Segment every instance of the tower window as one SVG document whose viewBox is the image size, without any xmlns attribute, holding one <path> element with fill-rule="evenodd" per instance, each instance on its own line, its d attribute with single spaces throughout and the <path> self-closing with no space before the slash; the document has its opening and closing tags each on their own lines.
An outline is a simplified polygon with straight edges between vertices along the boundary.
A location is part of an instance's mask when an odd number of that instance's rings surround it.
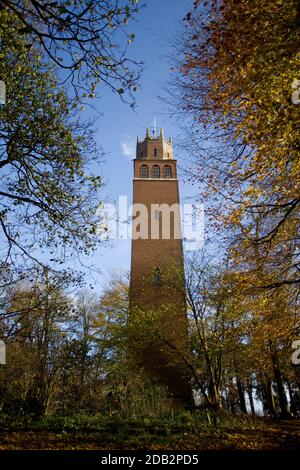
<svg viewBox="0 0 300 470">
<path fill-rule="evenodd" d="M 154 148 L 154 156 L 157 157 L 157 150 L 158 149 Z"/>
<path fill-rule="evenodd" d="M 148 178 L 149 175 L 148 170 L 148 166 L 146 165 L 141 165 L 140 170 L 140 177 L 143 178 Z"/>
<path fill-rule="evenodd" d="M 167 165 L 165 165 L 163 169 L 163 177 L 167 179 L 173 178 L 172 177 L 172 173 L 171 166 Z"/>
<path fill-rule="evenodd" d="M 141 152 L 140 155 L 141 158 L 144 158 L 143 152 Z"/>
<path fill-rule="evenodd" d="M 160 177 L 160 167 L 158 165 L 154 165 L 152 168 L 152 178 L 159 179 Z"/>
<path fill-rule="evenodd" d="M 161 275 L 161 271 L 159 267 L 155 268 L 153 276 L 153 282 L 155 286 L 161 286 L 162 282 Z"/>
</svg>

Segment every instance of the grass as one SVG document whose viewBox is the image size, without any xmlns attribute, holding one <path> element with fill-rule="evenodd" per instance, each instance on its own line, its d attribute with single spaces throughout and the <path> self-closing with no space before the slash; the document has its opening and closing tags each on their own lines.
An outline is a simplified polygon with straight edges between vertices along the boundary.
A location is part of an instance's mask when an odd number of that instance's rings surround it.
<svg viewBox="0 0 300 470">
<path fill-rule="evenodd" d="M 159 417 L 153 417 L 149 416 L 126 419 L 117 415 L 105 416 L 100 414 L 90 415 L 81 414 L 70 416 L 49 415 L 39 420 L 33 420 L 27 417 L 11 417 L 0 415 L 0 450 L 48 449 L 81 450 L 159 450 L 226 450 L 255 449 L 260 450 L 283 449 L 300 449 L 300 420 L 279 421 L 262 418 L 224 413 L 213 414 L 203 411 L 194 413 L 187 412 L 169 413 Z"/>
</svg>

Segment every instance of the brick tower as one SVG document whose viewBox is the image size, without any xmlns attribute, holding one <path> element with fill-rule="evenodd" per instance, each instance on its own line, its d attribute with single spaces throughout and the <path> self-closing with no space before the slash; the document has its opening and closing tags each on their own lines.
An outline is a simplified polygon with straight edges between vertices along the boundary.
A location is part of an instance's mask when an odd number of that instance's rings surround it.
<svg viewBox="0 0 300 470">
<path fill-rule="evenodd" d="M 134 210 L 133 215 L 133 232 L 131 262 L 130 302 L 131 309 L 154 309 L 158 314 L 162 340 L 146 348 L 141 355 L 141 364 L 147 374 L 162 384 L 166 385 L 173 400 L 177 403 L 189 406 L 191 402 L 191 387 L 189 374 L 180 356 L 185 355 L 187 351 L 187 326 L 183 271 L 183 255 L 180 220 L 179 195 L 176 162 L 173 157 L 172 138 L 165 139 L 163 130 L 157 135 L 155 129 L 152 133 L 147 128 L 146 137 L 143 141 L 137 140 L 136 155 L 134 162 L 133 197 Z M 172 281 L 172 272 L 176 278 Z"/>
</svg>

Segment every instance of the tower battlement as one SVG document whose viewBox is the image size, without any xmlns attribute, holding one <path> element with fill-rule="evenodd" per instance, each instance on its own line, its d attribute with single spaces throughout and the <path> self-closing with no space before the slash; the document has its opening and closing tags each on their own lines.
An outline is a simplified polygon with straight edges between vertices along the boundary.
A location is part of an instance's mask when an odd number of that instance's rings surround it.
<svg viewBox="0 0 300 470">
<path fill-rule="evenodd" d="M 145 159 L 151 160 L 155 159 L 159 159 L 168 160 L 173 159 L 173 145 L 171 137 L 167 139 L 165 138 L 163 129 L 159 129 L 161 130 L 158 136 L 154 130 L 151 134 L 149 127 L 147 129 L 145 139 L 140 141 L 137 137 L 136 158 L 144 160 Z"/>
</svg>

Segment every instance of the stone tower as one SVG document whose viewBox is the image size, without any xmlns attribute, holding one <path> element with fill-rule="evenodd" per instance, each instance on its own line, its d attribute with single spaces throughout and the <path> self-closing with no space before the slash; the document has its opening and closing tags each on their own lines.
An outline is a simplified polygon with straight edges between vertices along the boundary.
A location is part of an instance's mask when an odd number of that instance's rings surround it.
<svg viewBox="0 0 300 470">
<path fill-rule="evenodd" d="M 143 309 L 152 308 L 158 313 L 162 339 L 144 350 L 141 356 L 141 364 L 146 372 L 160 383 L 167 386 L 171 397 L 176 402 L 187 406 L 191 404 L 191 387 L 189 374 L 181 356 L 187 352 L 187 326 L 183 271 L 183 255 L 180 220 L 179 196 L 176 161 L 173 157 L 173 148 L 171 138 L 165 139 L 163 130 L 157 135 L 155 130 L 151 132 L 147 129 L 145 140 L 137 140 L 136 155 L 134 162 L 133 195 L 133 231 L 131 261 L 130 303 L 131 309 Z"/>
</svg>

